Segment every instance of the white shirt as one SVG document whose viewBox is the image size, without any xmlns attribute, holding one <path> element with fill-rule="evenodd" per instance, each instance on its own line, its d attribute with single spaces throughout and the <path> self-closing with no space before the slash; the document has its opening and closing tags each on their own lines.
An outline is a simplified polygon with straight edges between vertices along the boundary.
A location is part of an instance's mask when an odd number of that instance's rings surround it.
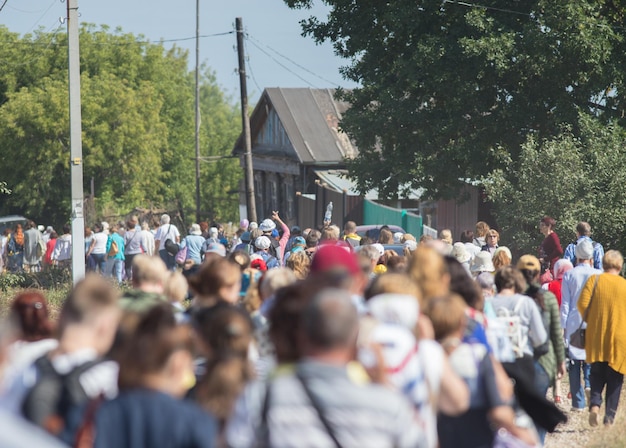
<svg viewBox="0 0 626 448">
<path fill-rule="evenodd" d="M 176 226 L 170 224 L 166 224 L 159 227 L 155 236 L 155 240 L 159 240 L 159 246 L 158 250 L 165 250 L 165 240 L 169 239 L 174 242 L 177 242 L 177 239 L 181 236 Z"/>
</svg>

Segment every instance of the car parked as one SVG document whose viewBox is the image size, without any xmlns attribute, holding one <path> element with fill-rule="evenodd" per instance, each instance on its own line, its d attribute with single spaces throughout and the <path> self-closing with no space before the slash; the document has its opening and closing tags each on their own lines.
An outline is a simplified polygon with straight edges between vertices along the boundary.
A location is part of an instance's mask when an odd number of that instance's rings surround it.
<svg viewBox="0 0 626 448">
<path fill-rule="evenodd" d="M 362 237 L 366 236 L 377 242 L 380 232 L 381 228 L 385 225 L 379 224 L 377 225 L 365 225 L 357 226 L 356 232 L 358 236 Z M 404 234 L 407 232 L 399 226 L 393 225 L 387 225 L 390 231 L 394 234 L 398 232 Z"/>
</svg>

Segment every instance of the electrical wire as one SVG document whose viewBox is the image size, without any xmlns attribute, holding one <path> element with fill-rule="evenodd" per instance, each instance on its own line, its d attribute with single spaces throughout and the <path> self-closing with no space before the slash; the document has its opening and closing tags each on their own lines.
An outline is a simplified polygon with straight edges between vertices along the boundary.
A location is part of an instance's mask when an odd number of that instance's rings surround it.
<svg viewBox="0 0 626 448">
<path fill-rule="evenodd" d="M 494 7 L 475 4 L 470 3 L 462 1 L 454 0 L 443 0 L 443 3 L 455 4 L 472 8 L 478 8 L 488 10 L 492 10 L 500 12 L 513 14 L 526 16 L 528 17 L 532 17 L 531 14 L 518 11 L 511 10 Z"/>
<path fill-rule="evenodd" d="M 251 77 L 255 85 L 259 91 L 260 92 L 264 91 L 263 90 L 259 85 L 254 74 L 254 73 L 251 62 L 250 61 L 250 53 L 248 50 L 247 41 L 248 40 L 244 39 L 244 46 L 246 53 L 247 57 L 246 60 L 247 64 L 246 64 L 249 69 Z"/>
<path fill-rule="evenodd" d="M 49 48 L 50 48 L 55 40 L 55 38 L 59 32 L 64 26 L 66 22 L 61 22 L 58 26 L 52 33 L 50 36 L 50 41 L 46 44 L 45 48 L 41 52 L 41 53 L 25 61 L 9 66 L 10 69 L 17 68 L 22 66 L 29 65 L 34 61 L 40 58 L 45 52 Z M 56 23 L 56 21 L 48 30 L 45 34 L 49 34 L 52 29 Z"/>
<path fill-rule="evenodd" d="M 256 47 L 256 48 L 267 56 L 273 61 L 284 69 L 292 74 L 304 82 L 311 87 L 315 88 L 319 88 L 298 74 L 272 56 L 271 54 L 266 51 L 254 42 L 255 41 L 250 40 L 250 43 Z"/>
<path fill-rule="evenodd" d="M 59 0 L 53 0 L 52 2 L 44 12 L 31 27 L 27 33 L 24 34 L 26 34 L 30 33 L 41 21 L 47 14 L 57 2 Z"/>
<path fill-rule="evenodd" d="M 338 84 L 325 78 L 317 74 L 291 59 L 268 45 L 261 42 L 249 34 L 246 36 L 253 41 L 257 42 L 259 45 L 263 45 L 268 49 L 297 67 L 312 75 L 321 80 L 332 85 Z"/>
<path fill-rule="evenodd" d="M 118 46 L 140 44 L 155 44 L 175 42 L 193 40 L 197 38 L 194 36 L 192 37 L 179 38 L 169 39 L 153 40 L 139 41 L 139 40 L 128 42 L 92 42 L 91 45 L 101 45 L 105 46 L 107 45 Z M 48 44 L 39 42 L 31 41 L 0 41 L 0 43 L 5 44 L 28 45 L 48 45 Z M 200 35 L 199 38 L 205 38 L 221 36 L 232 34 L 235 32 L 233 30 L 228 32 L 219 33 L 204 35 Z M 61 45 L 57 43 L 56 45 Z"/>
<path fill-rule="evenodd" d="M 0 7 L 0 13 L 2 10 L 6 5 L 8 1 L 9 0 L 4 0 L 4 1 Z"/>
</svg>

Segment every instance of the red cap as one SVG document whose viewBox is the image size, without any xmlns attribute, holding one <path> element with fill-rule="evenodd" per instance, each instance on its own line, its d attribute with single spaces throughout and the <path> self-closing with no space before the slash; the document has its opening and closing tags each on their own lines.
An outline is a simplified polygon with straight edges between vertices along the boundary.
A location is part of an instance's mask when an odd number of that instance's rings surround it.
<svg viewBox="0 0 626 448">
<path fill-rule="evenodd" d="M 332 271 L 344 271 L 354 275 L 360 272 L 360 268 L 355 255 L 347 248 L 333 245 L 323 245 L 318 247 L 313 258 L 310 269 L 310 273 L 320 273 Z"/>
<path fill-rule="evenodd" d="M 267 267 L 266 263 L 263 259 L 257 258 L 259 259 L 253 259 L 251 262 L 250 266 L 255 269 L 257 269 L 261 271 L 267 271 Z"/>
</svg>

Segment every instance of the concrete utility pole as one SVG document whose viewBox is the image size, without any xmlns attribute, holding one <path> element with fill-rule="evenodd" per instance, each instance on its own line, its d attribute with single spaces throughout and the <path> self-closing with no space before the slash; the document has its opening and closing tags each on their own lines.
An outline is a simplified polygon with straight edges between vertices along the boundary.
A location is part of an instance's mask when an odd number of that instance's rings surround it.
<svg viewBox="0 0 626 448">
<path fill-rule="evenodd" d="M 70 118 L 70 147 L 71 193 L 72 267 L 73 284 L 85 277 L 84 228 L 85 227 L 83 209 L 84 205 L 82 144 L 81 129 L 81 103 L 79 41 L 78 14 L 78 5 L 77 0 L 67 0 L 68 49 L 69 96 Z"/>
<path fill-rule="evenodd" d="M 199 41 L 200 19 L 199 8 L 200 0 L 196 0 L 196 41 L 195 54 L 196 58 L 195 69 L 195 152 L 196 156 L 195 160 L 196 180 L 196 221 L 198 224 L 201 220 L 200 187 L 200 119 L 200 96 L 199 73 Z"/>
<path fill-rule="evenodd" d="M 255 200 L 251 139 L 250 123 L 248 113 L 247 83 L 246 76 L 244 46 L 244 40 L 242 18 L 238 17 L 236 20 L 237 44 L 239 64 L 240 87 L 241 95 L 242 122 L 245 150 L 245 175 L 247 207 L 247 220 L 257 222 L 257 217 Z"/>
</svg>

